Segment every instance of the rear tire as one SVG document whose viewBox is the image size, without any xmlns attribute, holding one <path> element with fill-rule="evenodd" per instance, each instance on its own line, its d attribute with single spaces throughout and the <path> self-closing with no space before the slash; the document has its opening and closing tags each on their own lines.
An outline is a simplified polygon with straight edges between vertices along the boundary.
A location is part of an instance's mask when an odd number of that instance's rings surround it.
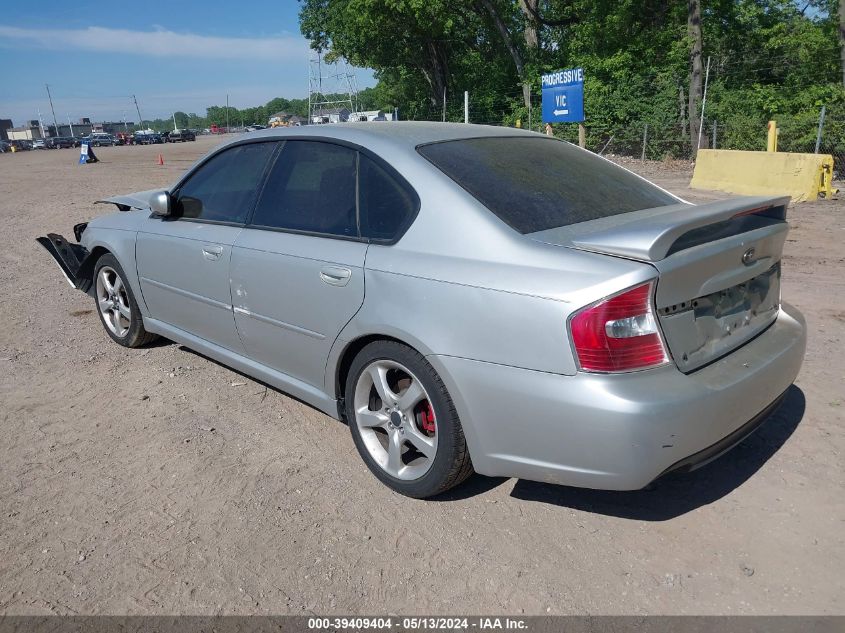
<svg viewBox="0 0 845 633">
<path fill-rule="evenodd" d="M 142 316 L 131 288 L 127 281 L 127 277 L 117 259 L 108 253 L 99 258 L 95 266 L 93 282 L 97 311 L 106 332 L 116 343 L 125 347 L 137 348 L 156 340 L 158 336 L 144 330 Z"/>
<path fill-rule="evenodd" d="M 466 480 L 474 471 L 459 418 L 450 395 L 436 371 L 421 354 L 406 345 L 393 341 L 376 341 L 363 348 L 353 360 L 345 385 L 345 413 L 356 448 L 367 466 L 380 481 L 397 492 L 413 498 L 426 498 L 442 493 Z"/>
</svg>

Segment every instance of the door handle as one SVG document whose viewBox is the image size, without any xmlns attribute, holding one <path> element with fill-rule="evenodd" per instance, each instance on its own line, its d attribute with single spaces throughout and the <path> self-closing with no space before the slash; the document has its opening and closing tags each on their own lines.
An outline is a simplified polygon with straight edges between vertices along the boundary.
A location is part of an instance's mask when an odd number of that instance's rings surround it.
<svg viewBox="0 0 845 633">
<path fill-rule="evenodd" d="M 336 266 L 324 266 L 320 272 L 320 277 L 322 281 L 328 284 L 338 286 L 345 286 L 351 277 L 352 271 L 348 268 Z"/>
<path fill-rule="evenodd" d="M 202 249 L 203 257 L 208 260 L 213 261 L 219 258 L 223 251 L 222 246 L 203 246 Z"/>
</svg>

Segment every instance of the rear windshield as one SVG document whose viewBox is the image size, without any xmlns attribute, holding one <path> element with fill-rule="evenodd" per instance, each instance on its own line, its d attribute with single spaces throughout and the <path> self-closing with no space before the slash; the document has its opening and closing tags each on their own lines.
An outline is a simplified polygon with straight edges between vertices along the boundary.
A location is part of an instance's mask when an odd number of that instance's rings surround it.
<svg viewBox="0 0 845 633">
<path fill-rule="evenodd" d="M 679 201 L 655 186 L 599 157 L 568 143 L 538 136 L 534 138 L 520 137 L 495 137 L 455 140 L 419 146 L 418 152 L 470 193 L 502 220 L 522 234 L 531 233 L 644 209 L 675 204 Z"/>
</svg>

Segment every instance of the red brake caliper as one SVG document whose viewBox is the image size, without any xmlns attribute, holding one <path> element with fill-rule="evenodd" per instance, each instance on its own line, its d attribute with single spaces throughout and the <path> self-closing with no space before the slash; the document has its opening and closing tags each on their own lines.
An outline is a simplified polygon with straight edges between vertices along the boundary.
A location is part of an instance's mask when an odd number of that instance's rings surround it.
<svg viewBox="0 0 845 633">
<path fill-rule="evenodd" d="M 432 434 L 436 432 L 436 427 L 434 413 L 430 403 L 427 400 L 421 414 L 421 426 L 424 431 Z"/>
</svg>

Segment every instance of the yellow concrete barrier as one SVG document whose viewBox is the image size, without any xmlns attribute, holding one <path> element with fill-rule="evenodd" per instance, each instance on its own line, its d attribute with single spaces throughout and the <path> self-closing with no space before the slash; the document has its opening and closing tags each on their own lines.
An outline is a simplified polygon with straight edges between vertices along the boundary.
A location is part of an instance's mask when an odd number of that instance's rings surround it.
<svg viewBox="0 0 845 633">
<path fill-rule="evenodd" d="M 690 184 L 691 188 L 716 190 L 745 195 L 790 195 L 794 201 L 817 200 L 820 194 L 829 199 L 835 192 L 832 187 L 833 159 L 831 155 L 799 153 L 702 149 L 698 152 L 692 180 Z"/>
</svg>

